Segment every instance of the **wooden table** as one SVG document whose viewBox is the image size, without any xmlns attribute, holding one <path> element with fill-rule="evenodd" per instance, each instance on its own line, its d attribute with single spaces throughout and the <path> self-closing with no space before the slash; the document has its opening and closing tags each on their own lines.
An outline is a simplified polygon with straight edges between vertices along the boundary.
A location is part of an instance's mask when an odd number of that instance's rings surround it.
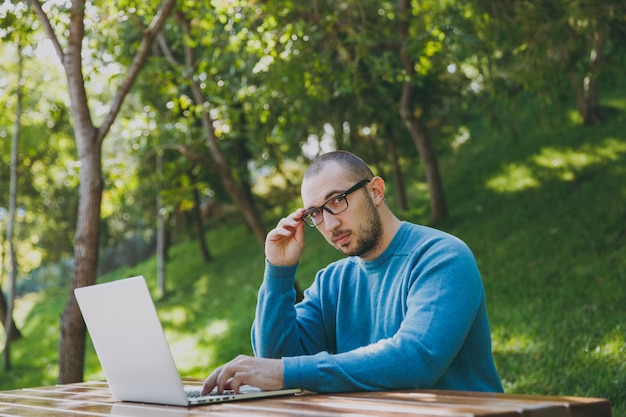
<svg viewBox="0 0 626 417">
<path fill-rule="evenodd" d="M 0 392 L 0 416 L 89 416 L 170 417 L 222 415 L 257 416 L 370 416 L 374 415 L 395 416 L 453 416 L 457 417 L 486 416 L 565 417 L 611 417 L 610 403 L 606 399 L 577 397 L 534 396 L 426 390 L 416 390 L 385 392 L 339 394 L 320 394 L 306 393 L 295 396 L 288 396 L 191 407 L 181 407 L 113 401 L 107 384 L 103 382 L 85 382 L 83 383 L 22 389 Z M 189 379 L 184 382 L 190 385 L 199 385 L 201 380 Z"/>
</svg>

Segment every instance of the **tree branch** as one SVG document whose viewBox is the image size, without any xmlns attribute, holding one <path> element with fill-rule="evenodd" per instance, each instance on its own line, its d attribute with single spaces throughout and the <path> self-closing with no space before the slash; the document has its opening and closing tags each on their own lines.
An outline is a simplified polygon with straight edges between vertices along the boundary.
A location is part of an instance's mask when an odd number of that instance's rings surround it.
<svg viewBox="0 0 626 417">
<path fill-rule="evenodd" d="M 158 45 L 162 52 L 166 60 L 170 65 L 173 69 L 178 70 L 180 67 L 180 65 L 174 56 L 165 37 L 162 32 L 157 37 L 157 41 Z"/>
<path fill-rule="evenodd" d="M 42 23 L 44 30 L 48 36 L 54 47 L 58 57 L 64 66 L 64 57 L 65 55 L 62 47 L 61 46 L 49 20 L 46 14 L 43 10 L 42 6 L 39 0 L 31 0 L 34 9 L 39 19 Z"/>
<path fill-rule="evenodd" d="M 101 143 L 106 136 L 112 125 L 122 105 L 124 100 L 141 69 L 146 59 L 153 41 L 162 28 L 165 22 L 175 5 L 176 0 L 166 0 L 153 19 L 149 27 L 144 31 L 142 41 L 138 51 L 129 69 L 126 77 L 120 86 L 112 102 L 111 107 L 105 119 L 99 129 L 97 141 Z"/>
<path fill-rule="evenodd" d="M 215 173 L 219 173 L 214 163 L 208 158 L 203 155 L 198 153 L 183 145 L 177 144 L 164 144 L 159 147 L 160 150 L 173 150 L 177 151 L 188 159 L 199 163 L 210 171 Z"/>
</svg>

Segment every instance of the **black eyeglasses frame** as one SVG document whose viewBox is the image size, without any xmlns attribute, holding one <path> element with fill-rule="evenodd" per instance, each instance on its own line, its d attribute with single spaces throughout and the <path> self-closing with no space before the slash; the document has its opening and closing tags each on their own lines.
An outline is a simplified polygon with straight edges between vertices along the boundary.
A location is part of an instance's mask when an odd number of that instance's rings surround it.
<svg viewBox="0 0 626 417">
<path fill-rule="evenodd" d="M 349 206 L 348 202 L 346 197 L 350 194 L 356 191 L 364 186 L 372 180 L 369 179 L 363 179 L 358 182 L 353 186 L 347 190 L 326 200 L 322 205 L 316 207 L 312 207 L 306 210 L 302 215 L 299 220 L 304 222 L 311 227 L 316 227 L 323 222 L 323 216 L 321 221 L 316 224 L 311 221 L 307 221 L 306 218 L 313 212 L 317 210 L 324 210 L 333 215 L 335 215 L 344 212 Z M 346 203 L 346 208 L 338 212 L 334 212 L 326 206 L 331 201 L 338 198 L 343 198 Z"/>
</svg>

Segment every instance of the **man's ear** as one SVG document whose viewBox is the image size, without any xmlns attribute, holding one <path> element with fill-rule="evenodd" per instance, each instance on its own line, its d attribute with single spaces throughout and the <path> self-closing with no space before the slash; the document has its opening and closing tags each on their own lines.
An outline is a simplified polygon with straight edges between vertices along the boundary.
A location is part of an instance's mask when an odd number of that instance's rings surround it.
<svg viewBox="0 0 626 417">
<path fill-rule="evenodd" d="M 375 205 L 379 205 L 383 203 L 385 198 L 385 183 L 383 179 L 378 176 L 374 176 L 370 181 L 367 188 L 373 201 Z"/>
</svg>

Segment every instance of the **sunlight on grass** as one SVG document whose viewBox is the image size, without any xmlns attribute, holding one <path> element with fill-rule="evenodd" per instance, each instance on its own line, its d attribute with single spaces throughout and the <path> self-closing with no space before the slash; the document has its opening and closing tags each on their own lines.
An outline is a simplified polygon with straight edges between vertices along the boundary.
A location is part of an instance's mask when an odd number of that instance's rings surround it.
<svg viewBox="0 0 626 417">
<path fill-rule="evenodd" d="M 584 120 L 580 112 L 575 109 L 570 109 L 567 113 L 568 117 L 572 123 L 572 124 L 577 125 L 583 125 L 584 121 Z"/>
<path fill-rule="evenodd" d="M 94 366 L 90 371 L 90 368 L 86 368 L 84 378 L 85 380 L 98 381 L 102 381 L 106 380 L 104 373 L 101 368 L 99 364 L 97 365 L 99 366 Z"/>
<path fill-rule="evenodd" d="M 526 163 L 510 163 L 504 166 L 501 173 L 487 180 L 486 187 L 501 193 L 511 193 L 539 187 L 543 183 L 551 180 L 572 181 L 576 179 L 577 174 L 589 166 L 618 161 L 621 156 L 626 153 L 626 143 L 613 139 L 607 139 L 596 145 L 584 144 L 579 150 L 569 149 L 559 149 L 555 147 L 543 147 L 539 153 L 529 158 Z"/>
<path fill-rule="evenodd" d="M 571 150 L 562 151 L 554 148 L 544 148 L 539 155 L 532 158 L 537 166 L 553 170 L 556 177 L 567 182 L 575 179 L 575 172 L 580 170 L 590 164 L 600 162 L 592 154 L 583 152 L 578 152 Z"/>
<path fill-rule="evenodd" d="M 609 334 L 604 336 L 601 344 L 594 347 L 588 346 L 584 349 L 586 353 L 590 352 L 595 356 L 602 358 L 618 358 L 626 356 L 626 340 L 620 325 L 617 325 L 615 329 Z"/>
<path fill-rule="evenodd" d="M 15 302 L 14 319 L 19 328 L 25 325 L 26 319 L 32 310 L 35 305 L 42 301 L 45 297 L 45 293 L 29 293 L 16 299 Z M 0 328 L 0 332 L 3 332 L 3 328 Z"/>
<path fill-rule="evenodd" d="M 171 325 L 176 326 L 184 325 L 188 321 L 188 317 L 187 310 L 184 306 L 175 306 L 166 310 L 162 309 L 159 312 L 159 316 L 162 322 L 169 322 Z"/>
<path fill-rule="evenodd" d="M 428 185 L 426 182 L 417 182 L 413 185 L 413 189 L 420 193 L 424 193 L 425 194 L 429 192 Z"/>
<path fill-rule="evenodd" d="M 228 338 L 232 329 L 231 321 L 222 319 L 220 320 L 215 320 L 205 326 L 188 331 L 183 328 L 179 331 L 176 330 L 176 326 L 170 328 L 165 331 L 171 352 L 182 375 L 187 376 L 205 376 L 205 373 L 218 365 L 219 360 L 218 355 L 218 351 L 222 345 L 224 340 Z"/>
<path fill-rule="evenodd" d="M 535 188 L 540 185 L 539 181 L 535 178 L 531 168 L 523 165 L 513 163 L 506 166 L 501 174 L 487 181 L 487 187 L 493 190 L 501 193 L 522 191 L 531 188 Z"/>
<path fill-rule="evenodd" d="M 36 334 L 38 338 L 46 340 L 57 340 L 59 331 L 59 322 L 53 319 L 58 318 L 64 306 L 64 297 L 54 303 L 45 302 L 53 297 L 48 293 L 42 292 L 39 293 L 30 293 L 16 299 L 15 305 L 14 318 L 17 325 L 23 335 Z M 37 356 L 37 352 L 23 352 L 27 357 Z"/>
<path fill-rule="evenodd" d="M 60 297 L 58 291 L 54 293 L 46 292 L 30 293 L 16 299 L 14 315 L 15 322 L 24 337 L 12 343 L 12 354 L 13 370 L 0 376 L 0 383 L 8 383 L 8 388 L 42 385 L 56 381 L 59 372 L 57 358 L 57 353 L 59 333 L 59 325 L 58 318 L 64 305 L 65 297 Z M 0 340 L 4 340 L 4 331 L 0 325 Z"/>
<path fill-rule="evenodd" d="M 207 340 L 211 340 L 225 336 L 230 330 L 231 326 L 229 320 L 216 320 L 206 327 L 203 332 L 203 337 Z"/>
<path fill-rule="evenodd" d="M 200 345 L 194 335 L 186 335 L 181 338 L 174 340 L 168 338 L 169 345 L 177 366 L 182 375 L 187 376 L 195 376 L 199 373 L 203 374 L 215 366 L 216 358 L 216 349 L 220 344 L 205 344 Z"/>
<path fill-rule="evenodd" d="M 533 351 L 536 347 L 536 341 L 529 335 L 517 333 L 512 335 L 507 329 L 495 328 L 492 333 L 492 345 L 494 352 L 505 353 L 514 352 L 512 353 L 528 352 Z"/>
<path fill-rule="evenodd" d="M 516 392 L 536 383 L 534 372 L 523 371 L 519 368 L 524 362 L 524 358 L 531 358 L 541 356 L 541 349 L 539 343 L 530 335 L 522 333 L 512 333 L 507 329 L 503 327 L 495 327 L 492 333 L 492 347 L 505 391 L 506 392 Z M 507 378 L 507 375 L 516 375 L 514 380 Z"/>
</svg>

